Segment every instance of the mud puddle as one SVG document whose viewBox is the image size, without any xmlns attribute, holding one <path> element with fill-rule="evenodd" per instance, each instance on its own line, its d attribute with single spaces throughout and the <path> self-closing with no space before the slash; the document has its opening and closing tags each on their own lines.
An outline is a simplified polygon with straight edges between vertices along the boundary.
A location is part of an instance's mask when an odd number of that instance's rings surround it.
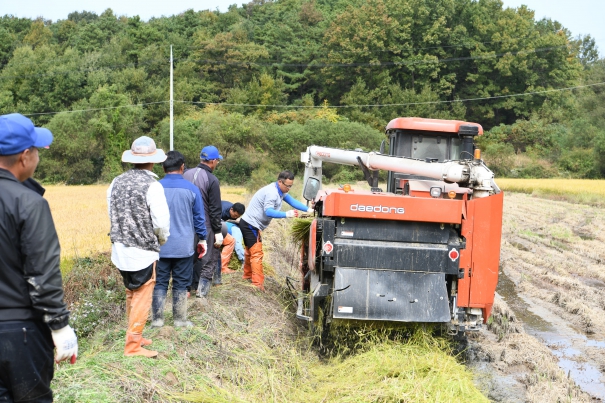
<svg viewBox="0 0 605 403">
<path fill-rule="evenodd" d="M 597 401 L 605 401 L 605 376 L 602 372 L 598 362 L 594 359 L 595 355 L 602 354 L 605 349 L 605 341 L 593 340 L 582 334 L 570 326 L 559 316 L 548 309 L 548 302 L 535 300 L 526 295 L 517 293 L 514 282 L 501 271 L 497 288 L 497 292 L 508 305 L 522 323 L 526 333 L 535 337 L 548 347 L 552 353 L 558 360 L 559 367 L 585 392 L 589 394 Z"/>
</svg>

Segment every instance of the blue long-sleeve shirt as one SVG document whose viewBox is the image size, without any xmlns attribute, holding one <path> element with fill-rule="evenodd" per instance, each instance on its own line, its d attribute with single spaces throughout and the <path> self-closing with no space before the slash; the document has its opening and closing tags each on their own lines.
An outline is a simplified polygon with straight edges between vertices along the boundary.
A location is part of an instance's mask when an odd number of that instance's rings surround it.
<svg viewBox="0 0 605 403">
<path fill-rule="evenodd" d="M 178 174 L 168 174 L 158 182 L 163 186 L 170 213 L 170 222 L 171 234 L 167 241 L 160 249 L 160 258 L 180 258 L 192 256 L 194 252 L 194 237 L 196 233 L 201 240 L 206 239 L 207 231 L 206 232 L 204 205 L 201 194 L 198 188 L 190 182 L 184 179 L 182 175 Z"/>
<path fill-rule="evenodd" d="M 308 209 L 308 207 L 288 194 L 283 197 L 283 201 L 284 201 L 294 208 L 298 210 L 305 211 L 305 213 Z M 276 218 L 286 218 L 286 212 L 278 211 L 270 208 L 264 211 L 269 217 Z M 280 191 L 278 187 L 279 192 L 281 193 L 281 189 Z"/>
<path fill-rule="evenodd" d="M 283 200 L 297 210 L 307 211 L 308 207 L 298 201 L 288 194 L 284 195 L 276 181 L 262 188 L 256 192 L 249 204 L 242 218 L 246 222 L 255 228 L 263 230 L 267 227 L 273 218 L 286 218 L 286 212 L 279 211 Z"/>
</svg>

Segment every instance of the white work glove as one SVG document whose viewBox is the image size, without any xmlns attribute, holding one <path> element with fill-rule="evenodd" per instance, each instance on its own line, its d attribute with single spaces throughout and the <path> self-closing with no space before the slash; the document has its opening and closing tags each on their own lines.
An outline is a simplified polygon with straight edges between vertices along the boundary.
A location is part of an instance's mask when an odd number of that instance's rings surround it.
<svg viewBox="0 0 605 403">
<path fill-rule="evenodd" d="M 310 208 L 306 211 L 302 212 L 299 213 L 299 217 L 307 217 L 313 214 L 314 213 L 314 209 L 312 208 Z"/>
<path fill-rule="evenodd" d="M 77 337 L 73 329 L 68 325 L 58 330 L 52 330 L 52 337 L 56 350 L 55 360 L 57 363 L 67 359 L 71 359 L 71 363 L 74 364 L 77 357 L 78 349 Z"/>
<path fill-rule="evenodd" d="M 214 245 L 217 249 L 218 248 L 221 246 L 222 246 L 223 240 L 223 236 L 221 233 L 217 233 L 216 235 L 215 233 L 215 241 Z"/>
<path fill-rule="evenodd" d="M 207 241 L 205 240 L 200 240 L 197 245 L 197 247 L 198 259 L 202 259 L 202 258 L 207 252 Z"/>
<path fill-rule="evenodd" d="M 298 211 L 296 210 L 288 210 L 286 213 L 286 218 L 294 218 L 298 217 Z"/>
<path fill-rule="evenodd" d="M 168 238 L 162 228 L 157 228 L 153 230 L 158 239 L 158 241 L 160 245 L 164 245 L 167 241 L 167 237 Z"/>
</svg>

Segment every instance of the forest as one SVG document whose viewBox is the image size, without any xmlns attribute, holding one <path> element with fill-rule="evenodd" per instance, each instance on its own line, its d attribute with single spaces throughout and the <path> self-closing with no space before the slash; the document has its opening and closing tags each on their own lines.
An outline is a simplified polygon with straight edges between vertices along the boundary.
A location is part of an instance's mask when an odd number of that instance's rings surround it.
<svg viewBox="0 0 605 403">
<path fill-rule="evenodd" d="M 86 184 L 107 182 L 126 168 L 119 159 L 135 137 L 148 134 L 161 148 L 169 150 L 170 46 L 174 55 L 174 148 L 186 154 L 188 166 L 196 165 L 201 147 L 208 144 L 217 145 L 225 159 L 216 172 L 221 180 L 232 185 L 262 183 L 283 168 L 300 172 L 299 154 L 310 144 L 377 151 L 384 136 L 384 126 L 393 118 L 404 116 L 466 120 L 482 124 L 486 133 L 477 141 L 489 166 L 499 176 L 526 178 L 605 178 L 605 65 L 591 36 L 576 36 L 555 20 L 536 20 L 533 11 L 525 7 L 506 9 L 499 0 L 254 0 L 223 12 L 189 10 L 180 14 L 143 21 L 138 17 L 117 16 L 110 8 L 99 15 L 86 11 L 70 13 L 65 20 L 26 19 L 7 15 L 0 17 L 0 114 L 19 112 L 52 131 L 56 139 L 48 150 L 43 150 L 36 177 L 46 183 Z M 339 166 L 324 169 L 327 179 L 338 182 L 364 178 L 360 170 Z"/>
</svg>

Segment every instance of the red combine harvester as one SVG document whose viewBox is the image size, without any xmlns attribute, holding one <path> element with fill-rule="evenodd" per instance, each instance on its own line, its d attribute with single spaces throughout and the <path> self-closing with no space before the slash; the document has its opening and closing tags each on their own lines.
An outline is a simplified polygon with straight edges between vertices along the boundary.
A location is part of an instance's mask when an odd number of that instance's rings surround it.
<svg viewBox="0 0 605 403">
<path fill-rule="evenodd" d="M 301 161 L 306 164 L 303 197 L 314 202 L 317 216 L 312 222 L 308 242 L 303 245 L 301 263 L 303 275 L 302 290 L 298 298 L 297 317 L 310 322 L 324 321 L 321 326 L 335 320 L 406 322 L 447 324 L 450 335 L 477 330 L 490 316 L 498 279 L 503 203 L 503 194 L 494 182 L 494 176 L 480 158 L 480 151 L 474 147 L 474 138 L 484 132 L 479 124 L 460 121 L 413 118 L 398 118 L 390 121 L 385 130 L 389 140 L 389 153 L 384 153 L 384 141 L 380 153 L 311 146 L 301 154 Z M 360 166 L 371 187 L 370 191 L 352 190 L 348 184 L 338 189 L 321 189 L 322 162 Z M 378 170 L 388 170 L 386 193 L 378 187 Z"/>
</svg>

